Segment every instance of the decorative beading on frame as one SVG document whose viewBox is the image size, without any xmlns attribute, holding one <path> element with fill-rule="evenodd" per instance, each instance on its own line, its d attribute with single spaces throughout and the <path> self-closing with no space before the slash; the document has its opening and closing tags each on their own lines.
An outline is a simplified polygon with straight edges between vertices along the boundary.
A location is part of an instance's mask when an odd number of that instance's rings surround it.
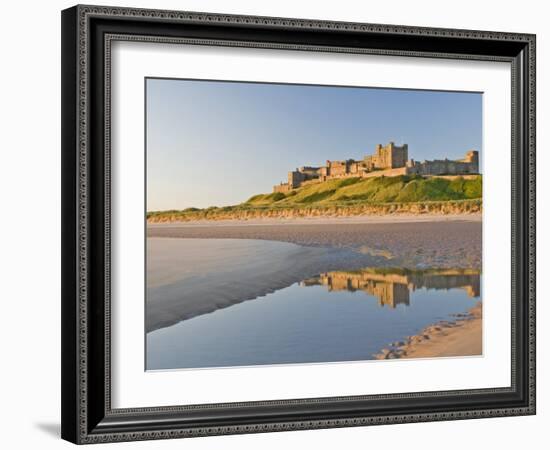
<svg viewBox="0 0 550 450">
<path fill-rule="evenodd" d="M 88 227 L 88 187 L 87 138 L 87 94 L 88 90 L 87 83 L 87 66 L 88 62 L 87 35 L 87 23 L 86 14 L 82 8 L 78 13 L 77 35 L 79 40 L 78 44 L 78 65 L 77 76 L 78 98 L 78 153 L 77 157 L 78 173 L 78 237 L 77 250 L 78 272 L 78 343 L 78 368 L 77 381 L 78 389 L 77 398 L 79 411 L 78 424 L 82 442 L 86 442 L 87 428 L 87 344 L 87 282 L 88 276 L 87 269 L 88 261 L 87 257 Z"/>
<path fill-rule="evenodd" d="M 83 5 L 79 14 L 86 16 L 98 16 L 107 15 L 113 17 L 127 17 L 168 20 L 176 22 L 187 22 L 235 24 L 241 24 L 249 26 L 286 28 L 291 29 L 312 29 L 384 33 L 411 35 L 419 35 L 449 37 L 473 39 L 484 39 L 534 42 L 534 35 L 524 34 L 475 30 L 436 28 L 382 24 L 359 23 L 321 20 L 297 19 L 274 17 L 248 16 L 208 13 L 172 11 L 168 10 L 154 10 L 138 8 L 126 8 L 93 6 Z"/>
<path fill-rule="evenodd" d="M 536 403 L 536 389 L 535 385 L 536 373 L 536 280 L 536 214 L 535 210 L 536 204 L 536 91 L 536 41 L 534 36 L 531 36 L 528 55 L 529 73 L 530 77 L 528 81 L 529 91 L 527 100 L 529 105 L 528 140 L 528 163 L 529 167 L 528 184 L 528 206 L 529 210 L 528 229 L 528 279 L 529 293 L 528 301 L 529 311 L 528 316 L 529 350 L 528 354 L 529 364 L 528 370 L 529 384 L 529 407 L 530 413 L 535 413 Z"/>
<path fill-rule="evenodd" d="M 89 443 L 247 433 L 351 426 L 491 417 L 530 414 L 534 412 L 535 404 L 535 241 L 535 39 L 534 35 L 465 30 L 455 30 L 310 20 L 212 14 L 87 6 L 78 6 L 78 71 L 77 75 L 78 97 L 78 225 L 79 232 L 78 253 L 79 354 L 78 393 L 80 442 Z M 529 132 L 529 215 L 528 219 L 529 241 L 529 318 L 529 404 L 526 408 L 486 409 L 437 413 L 348 418 L 327 420 L 286 422 L 256 425 L 177 429 L 152 432 L 141 432 L 88 435 L 86 414 L 87 410 L 86 392 L 87 386 L 87 275 L 88 210 L 87 113 L 88 21 L 90 17 L 104 15 L 168 20 L 176 22 L 222 23 L 293 29 L 313 29 L 435 36 L 529 42 L 529 63 L 530 73 L 528 98 L 530 115 L 528 128 Z M 510 62 L 511 58 L 437 53 L 394 51 L 355 48 L 321 47 L 302 45 L 257 43 L 133 36 L 113 36 L 108 37 L 105 42 L 106 68 L 110 69 L 110 41 L 116 39 L 137 41 L 229 46 L 350 53 L 379 54 L 399 56 L 422 56 L 465 59 L 478 59 Z M 107 269 L 105 295 L 107 305 L 105 331 L 110 332 L 110 120 L 107 113 L 105 125 L 106 174 L 105 263 Z M 173 411 L 224 406 L 219 404 L 130 409 L 109 411 L 110 415 L 132 412 Z M 414 398 L 427 393 L 411 393 L 350 397 L 332 397 L 333 401 L 353 399 Z M 284 405 L 322 402 L 328 399 L 307 399 L 241 403 L 249 405 Z M 106 335 L 106 402 L 110 409 L 110 339 Z M 507 392 L 508 388 L 462 391 L 439 391 L 431 395 L 459 395 L 494 392 Z M 105 85 L 105 105 L 110 112 L 110 70 L 107 70 Z"/>
<path fill-rule="evenodd" d="M 94 443 L 115 442 L 133 440 L 147 440 L 210 436 L 219 435 L 255 433 L 317 429 L 351 427 L 360 426 L 381 425 L 435 421 L 456 420 L 474 419 L 524 415 L 530 412 L 525 408 L 510 408 L 508 409 L 499 409 L 452 412 L 365 417 L 357 417 L 341 419 L 314 420 L 229 426 L 188 428 L 184 429 L 171 429 L 159 431 L 149 431 L 114 434 L 106 434 L 88 435 L 82 443 Z"/>
</svg>

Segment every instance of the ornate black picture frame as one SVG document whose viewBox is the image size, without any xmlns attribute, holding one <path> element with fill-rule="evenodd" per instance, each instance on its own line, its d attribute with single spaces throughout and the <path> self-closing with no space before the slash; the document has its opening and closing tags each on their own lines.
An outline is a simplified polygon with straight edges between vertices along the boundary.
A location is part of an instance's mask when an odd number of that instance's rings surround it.
<svg viewBox="0 0 550 450">
<path fill-rule="evenodd" d="M 75 6 L 62 13 L 62 438 L 78 444 L 229 434 L 522 415 L 535 414 L 535 35 L 526 34 L 290 19 L 90 6 Z M 287 400 L 127 409 L 113 409 L 111 405 L 110 238 L 110 44 L 117 40 L 231 46 L 327 52 L 354 53 L 510 62 L 512 67 L 512 316 L 512 386 L 502 388 Z"/>
</svg>

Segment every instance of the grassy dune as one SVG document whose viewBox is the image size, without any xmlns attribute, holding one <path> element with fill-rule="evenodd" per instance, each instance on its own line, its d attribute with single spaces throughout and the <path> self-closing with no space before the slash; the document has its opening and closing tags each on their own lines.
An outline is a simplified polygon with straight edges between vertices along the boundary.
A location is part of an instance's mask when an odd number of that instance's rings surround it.
<svg viewBox="0 0 550 450">
<path fill-rule="evenodd" d="M 400 203 L 476 199 L 481 198 L 481 175 L 471 179 L 459 177 L 453 179 L 443 178 L 425 178 L 418 176 L 395 176 L 397 177 L 361 178 L 350 178 L 338 180 L 330 180 L 326 182 L 307 185 L 284 194 L 284 193 L 261 194 L 251 197 L 245 204 L 252 205 L 269 205 L 330 204 L 347 202 Z"/>
<path fill-rule="evenodd" d="M 149 222 L 169 222 L 178 221 L 275 218 L 333 216 L 331 217 L 377 214 L 397 214 L 401 213 L 416 214 L 455 214 L 480 212 L 482 207 L 482 177 L 428 178 L 417 176 L 396 176 L 398 177 L 360 178 L 350 178 L 310 184 L 286 193 L 259 194 L 238 205 L 222 207 L 212 207 L 203 209 L 191 208 L 180 210 L 149 212 L 147 216 Z"/>
</svg>

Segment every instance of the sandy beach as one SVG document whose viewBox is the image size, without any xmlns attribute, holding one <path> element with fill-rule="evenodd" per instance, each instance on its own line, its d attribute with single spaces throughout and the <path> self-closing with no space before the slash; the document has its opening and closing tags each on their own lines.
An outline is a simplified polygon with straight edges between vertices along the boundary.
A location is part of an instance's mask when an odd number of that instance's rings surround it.
<svg viewBox="0 0 550 450">
<path fill-rule="evenodd" d="M 481 268 L 482 230 L 481 216 L 472 215 L 454 216 L 413 216 L 397 218 L 393 217 L 364 217 L 354 218 L 274 220 L 181 223 L 163 224 L 149 224 L 147 228 L 148 237 L 205 239 L 209 238 L 226 239 L 253 239 L 285 242 L 310 247 L 319 247 L 345 249 L 358 253 L 381 257 L 376 265 L 396 266 L 410 268 L 439 267 L 468 268 Z"/>
<path fill-rule="evenodd" d="M 468 356 L 482 355 L 482 304 L 479 303 L 467 313 L 458 316 L 456 320 L 450 321 L 442 321 L 427 327 L 418 334 L 407 338 L 402 342 L 396 342 L 376 355 L 376 359 L 399 359 Z"/>
</svg>

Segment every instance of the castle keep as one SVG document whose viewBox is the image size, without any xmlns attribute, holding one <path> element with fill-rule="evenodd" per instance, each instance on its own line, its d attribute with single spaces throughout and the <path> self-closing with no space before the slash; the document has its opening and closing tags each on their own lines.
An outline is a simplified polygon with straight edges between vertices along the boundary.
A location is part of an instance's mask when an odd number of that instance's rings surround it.
<svg viewBox="0 0 550 450">
<path fill-rule="evenodd" d="M 411 175 L 433 176 L 479 174 L 479 157 L 478 152 L 474 150 L 468 151 L 463 159 L 457 160 L 449 160 L 417 161 L 408 158 L 408 144 L 398 146 L 391 142 L 385 146 L 378 144 L 373 155 L 367 155 L 361 160 L 350 159 L 341 161 L 333 161 L 327 160 L 325 166 L 316 167 L 306 166 L 298 168 L 294 171 L 289 172 L 287 182 L 274 186 L 274 192 L 287 192 L 308 183 L 321 182 L 331 179 L 342 178 L 360 177 L 364 178 L 386 176 Z"/>
</svg>

